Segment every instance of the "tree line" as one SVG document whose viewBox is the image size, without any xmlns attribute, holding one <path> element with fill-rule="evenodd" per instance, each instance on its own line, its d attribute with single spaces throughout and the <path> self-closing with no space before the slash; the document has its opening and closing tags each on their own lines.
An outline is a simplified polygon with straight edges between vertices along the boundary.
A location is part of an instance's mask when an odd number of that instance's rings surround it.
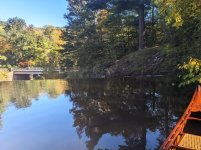
<svg viewBox="0 0 201 150">
<path fill-rule="evenodd" d="M 199 0 L 164 0 L 89 0 L 67 0 L 67 12 L 65 15 L 67 22 L 66 29 L 64 33 L 64 38 L 65 42 L 64 49 L 60 52 L 66 57 L 62 57 L 62 65 L 69 66 L 92 67 L 99 64 L 115 61 L 130 53 L 152 47 L 161 47 L 161 51 L 164 50 L 168 53 L 172 53 L 174 57 L 184 61 L 190 56 L 195 56 L 199 57 L 200 52 L 201 30 L 201 4 Z"/>
<path fill-rule="evenodd" d="M 67 12 L 64 17 L 67 21 L 66 27 L 63 29 L 50 26 L 46 26 L 42 28 L 36 28 L 31 25 L 27 25 L 23 19 L 17 18 L 11 18 L 4 22 L 0 22 L 0 64 L 3 66 L 17 66 L 26 62 L 33 66 L 46 66 L 77 67 L 89 69 L 101 65 L 107 66 L 130 54 L 138 51 L 142 51 L 147 50 L 151 51 L 153 47 L 158 47 L 163 54 L 168 57 L 169 61 L 166 65 L 174 64 L 175 67 L 180 63 L 186 62 L 190 58 L 201 59 L 200 42 L 201 44 L 201 5 L 200 0 L 127 0 L 66 0 L 67 4 Z M 201 64 L 188 67 L 179 67 L 187 70 L 187 75 L 193 72 L 193 76 L 201 76 L 201 68 L 193 69 Z"/>
<path fill-rule="evenodd" d="M 5 22 L 0 21 L 0 61 L 1 67 L 10 67 L 17 66 L 24 67 L 31 66 L 54 67 L 59 66 L 59 62 L 60 54 L 59 52 L 62 48 L 64 41 L 60 38 L 62 34 L 62 29 L 54 27 L 49 25 L 42 28 L 37 28 L 32 25 L 27 25 L 25 21 L 23 19 L 15 17 L 16 18 L 11 18 L 9 19 Z"/>
</svg>

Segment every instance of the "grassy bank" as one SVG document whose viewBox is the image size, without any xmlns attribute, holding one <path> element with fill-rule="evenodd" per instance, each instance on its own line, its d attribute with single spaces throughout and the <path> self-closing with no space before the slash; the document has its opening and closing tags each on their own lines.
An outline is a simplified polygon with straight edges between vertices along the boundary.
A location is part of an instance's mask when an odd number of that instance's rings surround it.
<svg viewBox="0 0 201 150">
<path fill-rule="evenodd" d="M 125 56 L 118 60 L 112 61 L 107 60 L 104 62 L 98 63 L 92 67 L 87 67 L 83 68 L 78 72 L 71 73 L 67 74 L 68 79 L 69 78 L 97 78 L 118 77 L 126 76 L 147 75 L 174 75 L 178 73 L 178 64 L 183 64 L 183 62 L 187 60 L 192 55 L 188 53 L 185 53 L 185 51 L 175 48 L 171 48 L 167 46 L 163 46 L 165 47 L 160 47 L 148 48 L 140 51 L 136 51 L 129 54 Z"/>
</svg>

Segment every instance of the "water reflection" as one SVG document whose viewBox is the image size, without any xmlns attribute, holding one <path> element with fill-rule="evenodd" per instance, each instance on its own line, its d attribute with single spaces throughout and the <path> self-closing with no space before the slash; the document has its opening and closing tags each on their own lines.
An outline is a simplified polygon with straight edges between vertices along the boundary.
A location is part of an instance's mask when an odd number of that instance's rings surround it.
<svg viewBox="0 0 201 150">
<path fill-rule="evenodd" d="M 189 101 L 193 90 L 191 89 L 180 89 L 171 86 L 173 81 L 166 78 L 145 78 L 147 79 L 138 78 L 128 79 L 94 80 L 72 80 L 66 81 L 62 80 L 30 81 L 6 82 L 0 83 L 0 122 L 2 127 L 0 131 L 0 146 L 6 150 L 11 150 L 15 149 L 26 150 L 45 150 L 43 149 L 56 150 L 72 149 L 81 150 L 134 150 L 157 149 L 173 127 L 180 116 L 181 116 Z M 25 139 L 26 143 L 23 142 Z"/>
<path fill-rule="evenodd" d="M 49 97 L 55 98 L 61 94 L 64 93 L 65 90 L 68 89 L 68 85 L 66 81 L 60 80 L 55 81 L 53 80 L 45 80 L 47 81 L 42 80 L 38 80 L 36 81 L 26 81 L 6 82 L 0 82 L 0 128 L 1 126 L 1 117 L 3 112 L 6 111 L 7 106 L 11 103 L 17 108 L 19 109 L 22 108 L 26 108 L 31 106 L 33 98 L 35 100 L 37 100 L 41 93 L 46 93 L 50 96 Z"/>
<path fill-rule="evenodd" d="M 71 92 L 71 99 L 73 103 L 73 108 L 70 110 L 74 117 L 74 126 L 79 136 L 79 137 L 86 136 L 90 139 L 86 143 L 88 150 L 99 149 L 109 149 L 106 147 L 99 147 L 99 142 L 104 136 L 108 134 L 111 136 L 122 136 L 124 140 L 124 144 L 115 143 L 116 147 L 113 149 L 126 150 L 132 150 L 157 149 L 166 136 L 167 136 L 184 110 L 187 105 L 189 96 L 185 90 L 180 91 L 178 89 L 171 86 L 171 82 L 164 79 L 158 80 L 148 78 L 150 79 L 129 79 L 103 80 L 86 80 L 78 81 L 74 80 L 70 82 Z M 111 140 L 111 144 L 115 144 Z"/>
</svg>

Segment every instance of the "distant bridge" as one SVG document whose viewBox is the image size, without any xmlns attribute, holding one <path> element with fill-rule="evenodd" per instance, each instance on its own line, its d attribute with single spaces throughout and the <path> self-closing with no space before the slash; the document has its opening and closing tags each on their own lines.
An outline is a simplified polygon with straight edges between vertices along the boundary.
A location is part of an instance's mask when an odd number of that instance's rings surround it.
<svg viewBox="0 0 201 150">
<path fill-rule="evenodd" d="M 35 77 L 33 76 L 38 76 L 42 75 L 46 72 L 52 71 L 50 72 L 56 72 L 60 74 L 61 73 L 74 72 L 78 71 L 78 69 L 68 68 L 55 68 L 51 69 L 40 67 L 28 67 L 26 68 L 10 68 L 12 69 L 4 68 L 0 68 L 0 71 L 7 71 L 11 72 L 9 74 L 9 80 L 13 80 L 13 79 L 15 80 L 27 78 L 25 79 L 32 79 Z"/>
<path fill-rule="evenodd" d="M 45 69 L 41 67 L 33 67 L 29 68 L 13 68 L 10 70 L 14 73 L 12 74 L 34 74 L 32 75 L 36 74 L 39 75 L 44 74 Z"/>
<path fill-rule="evenodd" d="M 25 79 L 31 79 L 31 80 L 35 77 L 33 76 L 38 76 L 42 75 L 46 72 L 51 71 L 61 73 L 61 72 L 60 68 L 48 69 L 49 68 L 35 67 L 28 67 L 26 68 L 13 68 L 9 71 L 13 72 L 13 79 L 16 80 L 27 78 Z"/>
</svg>

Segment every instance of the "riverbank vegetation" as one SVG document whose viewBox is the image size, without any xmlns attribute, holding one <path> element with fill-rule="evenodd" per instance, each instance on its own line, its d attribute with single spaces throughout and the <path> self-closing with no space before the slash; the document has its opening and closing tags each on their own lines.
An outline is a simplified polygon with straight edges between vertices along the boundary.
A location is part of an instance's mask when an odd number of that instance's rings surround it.
<svg viewBox="0 0 201 150">
<path fill-rule="evenodd" d="M 42 28 L 36 28 L 31 25 L 27 25 L 23 19 L 17 18 L 11 18 L 5 22 L 0 22 L 0 61 L 1 67 L 17 66 L 24 67 L 29 66 L 56 67 L 68 67 L 80 70 L 67 75 L 70 77 L 88 77 L 95 78 L 140 75 L 173 74 L 177 73 L 182 74 L 186 84 L 193 82 L 197 82 L 200 77 L 200 69 L 196 70 L 196 75 L 192 76 L 191 67 L 186 67 L 188 62 L 191 64 L 190 58 L 197 60 L 201 59 L 201 52 L 200 48 L 201 38 L 201 4 L 199 0 L 176 0 L 178 1 L 170 0 L 165 1 L 159 0 L 135 0 L 131 1 L 105 0 L 67 0 L 67 12 L 65 16 L 67 23 L 65 28 L 59 28 L 51 26 L 46 26 Z"/>
<path fill-rule="evenodd" d="M 68 10 L 65 16 L 68 23 L 65 30 L 64 39 L 66 42 L 64 49 L 61 51 L 63 55 L 62 62 L 63 66 L 79 67 L 83 76 L 90 76 L 92 77 L 125 75 L 125 71 L 127 75 L 140 74 L 164 74 L 174 72 L 178 72 L 178 65 L 188 61 L 190 57 L 200 59 L 201 57 L 200 45 L 201 37 L 201 4 L 199 0 L 180 0 L 174 1 L 170 0 L 166 1 L 158 0 L 144 0 L 140 1 L 136 0 L 130 1 L 119 1 L 115 0 L 109 1 L 92 0 L 88 1 L 84 0 L 67 0 L 68 4 Z"/>
</svg>

